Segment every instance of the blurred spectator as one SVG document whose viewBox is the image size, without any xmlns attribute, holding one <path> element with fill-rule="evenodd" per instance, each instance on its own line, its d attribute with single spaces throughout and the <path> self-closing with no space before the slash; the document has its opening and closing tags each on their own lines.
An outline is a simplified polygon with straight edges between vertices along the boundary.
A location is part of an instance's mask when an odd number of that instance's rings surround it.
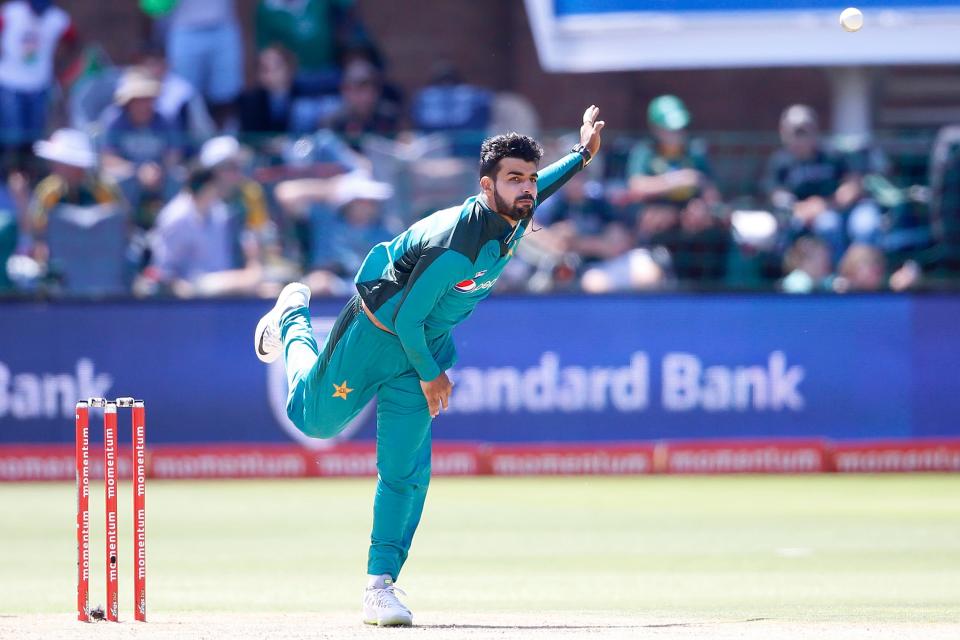
<svg viewBox="0 0 960 640">
<path fill-rule="evenodd" d="M 886 260 L 884 254 L 875 247 L 863 244 L 853 244 L 847 250 L 840 261 L 835 287 L 836 292 L 878 291 L 885 287 L 886 267 Z"/>
<path fill-rule="evenodd" d="M 6 186 L 6 181 L 0 185 L 0 297 L 14 288 L 13 283 L 8 272 L 8 261 L 17 249 L 18 241 L 18 215 L 15 200 Z"/>
<path fill-rule="evenodd" d="M 222 128 L 232 112 L 233 105 L 243 86 L 243 49 L 241 31 L 237 21 L 234 0 L 180 0 L 171 13 L 167 42 L 167 54 L 173 71 L 186 80 L 206 98 L 215 121 Z"/>
<path fill-rule="evenodd" d="M 616 258 L 633 247 L 631 233 L 620 217 L 616 215 L 604 196 L 602 184 L 589 179 L 586 173 L 580 172 L 575 175 L 550 199 L 537 209 L 537 222 L 544 225 L 541 232 L 530 236 L 529 243 L 541 245 L 560 255 L 574 253 L 578 263 L 586 264 Z M 559 273 L 554 276 L 562 280 L 565 274 Z"/>
<path fill-rule="evenodd" d="M 182 156 L 179 147 L 182 136 L 154 107 L 161 88 L 159 82 L 142 70 L 134 68 L 124 74 L 115 93 L 115 103 L 105 111 L 102 117 L 103 140 L 101 145 L 104 172 L 117 181 L 134 209 L 134 221 L 144 229 L 152 226 L 157 212 L 167 197 L 176 188 L 169 173 Z"/>
<path fill-rule="evenodd" d="M 816 115 L 810 107 L 803 105 L 793 105 L 783 112 L 780 123 L 780 135 L 783 147 L 770 157 L 766 171 L 765 183 L 774 209 L 788 213 L 791 230 L 795 233 L 812 232 L 826 241 L 832 248 L 834 260 L 841 254 L 849 242 L 878 243 L 881 229 L 881 218 L 879 208 L 864 197 L 861 175 L 840 156 L 825 150 L 819 141 L 819 129 Z"/>
<path fill-rule="evenodd" d="M 259 0 L 256 16 L 256 42 L 259 49 L 280 44 L 288 48 L 296 59 L 298 72 L 296 79 L 299 90 L 308 95 L 319 95 L 336 93 L 340 83 L 340 67 L 344 50 L 348 46 L 369 42 L 354 9 L 354 0 Z"/>
<path fill-rule="evenodd" d="M 647 209 L 655 209 L 657 220 L 646 224 L 650 227 L 650 232 L 675 225 L 678 221 L 679 210 L 694 198 L 702 197 L 711 205 L 719 202 L 719 194 L 713 184 L 704 146 L 699 140 L 688 141 L 686 130 L 691 120 L 689 113 L 681 100 L 675 96 L 663 95 L 652 100 L 648 107 L 648 124 L 654 139 L 654 144 L 640 143 L 632 149 L 628 160 L 627 175 L 629 190 L 633 200 L 648 204 Z"/>
<path fill-rule="evenodd" d="M 452 63 L 444 61 L 435 65 L 430 83 L 414 96 L 411 111 L 414 129 L 424 133 L 441 132 L 449 134 L 456 134 L 457 146 L 469 147 L 460 151 L 474 154 L 487 131 L 491 118 L 493 94 L 488 90 L 465 83 Z"/>
<path fill-rule="evenodd" d="M 257 85 L 241 94 L 238 100 L 238 112 L 240 123 L 240 131 L 245 134 L 283 134 L 290 131 L 294 102 L 297 97 L 293 85 L 293 69 L 283 49 L 271 46 L 264 49 L 258 54 Z"/>
<path fill-rule="evenodd" d="M 160 82 L 160 90 L 155 103 L 155 110 L 174 126 L 176 130 L 186 132 L 191 140 L 203 140 L 212 136 L 216 128 L 202 96 L 187 80 L 170 69 L 163 47 L 146 45 L 141 55 L 139 65 L 148 75 Z"/>
<path fill-rule="evenodd" d="M 55 59 L 58 47 L 62 43 L 74 48 L 78 42 L 76 29 L 69 15 L 50 0 L 12 0 L 4 4 L 0 10 L 0 141 L 6 149 L 27 147 L 45 134 L 50 89 L 54 85 Z"/>
<path fill-rule="evenodd" d="M 679 279 L 719 281 L 724 278 L 731 239 L 728 227 L 714 216 L 713 210 L 720 202 L 720 195 L 713 183 L 704 147 L 699 141 L 688 141 L 686 130 L 691 119 L 683 102 L 675 96 L 663 95 L 652 100 L 648 107 L 648 122 L 655 141 L 653 146 L 639 144 L 631 151 L 627 168 L 630 199 L 644 203 L 638 226 L 640 242 L 666 247 L 671 253 L 674 271 Z"/>
<path fill-rule="evenodd" d="M 241 150 L 238 140 L 230 136 L 220 136 L 209 140 L 202 146 L 198 158 L 200 166 L 211 171 L 221 197 L 228 210 L 231 230 L 234 264 L 261 264 L 264 251 L 275 235 L 267 208 L 266 197 L 260 184 L 244 175 L 242 165 Z"/>
<path fill-rule="evenodd" d="M 921 274 L 918 264 L 909 260 L 887 278 L 887 258 L 881 250 L 872 245 L 853 243 L 841 258 L 833 288 L 838 293 L 880 291 L 888 288 L 894 291 L 904 291 L 914 287 L 920 282 Z"/>
<path fill-rule="evenodd" d="M 103 259 L 113 262 L 106 270 L 116 276 L 124 267 L 127 229 L 124 201 L 114 188 L 97 177 L 95 170 L 97 163 L 96 151 L 85 133 L 71 129 L 61 129 L 54 132 L 50 139 L 37 142 L 34 146 L 36 156 L 50 162 L 51 174 L 36 185 L 29 209 L 34 258 L 48 271 L 48 278 L 62 281 L 64 271 L 75 272 L 77 268 L 93 270 L 93 262 Z M 57 251 L 51 245 L 69 248 L 71 243 L 82 253 L 71 252 L 69 265 L 63 264 L 67 257 L 55 255 Z M 86 211 L 86 215 L 74 216 L 63 225 L 57 224 L 57 216 Z M 85 258 L 82 252 L 86 252 L 88 264 L 76 264 Z M 60 283 L 75 289 L 77 282 Z M 85 232 L 85 237 L 64 237 Z M 90 286 L 96 286 L 97 282 L 89 282 Z"/>
<path fill-rule="evenodd" d="M 137 286 L 138 294 L 151 293 L 158 284 L 176 296 L 183 298 L 221 295 L 254 293 L 260 281 L 260 269 L 255 265 L 247 266 L 235 260 L 229 212 L 221 197 L 213 170 L 199 167 L 191 172 L 182 191 L 165 206 L 158 217 L 151 243 L 152 263 Z"/>
<path fill-rule="evenodd" d="M 373 245 L 390 239 L 393 235 L 385 226 L 380 204 L 392 196 L 393 188 L 388 184 L 374 181 L 357 173 L 327 179 L 304 179 L 287 181 L 278 185 L 276 193 L 278 201 L 286 214 L 306 221 L 309 229 L 308 247 L 304 262 L 307 275 L 304 281 L 315 293 L 323 295 L 348 295 L 353 288 L 351 277 Z"/>
<path fill-rule="evenodd" d="M 672 272 L 670 254 L 662 247 L 649 248 L 635 248 L 615 259 L 599 264 L 588 269 L 581 278 L 581 287 L 585 293 L 598 294 L 622 291 L 643 291 L 658 290 L 672 287 L 674 283 Z"/>
<path fill-rule="evenodd" d="M 370 134 L 392 137 L 398 132 L 401 105 L 383 96 L 381 73 L 371 63 L 361 60 L 355 60 L 348 65 L 344 72 L 341 88 L 342 104 L 340 110 L 327 119 L 324 125 L 344 137 L 353 148 L 359 150 L 364 136 Z"/>
<path fill-rule="evenodd" d="M 832 260 L 830 247 L 820 239 L 812 236 L 802 236 L 789 248 L 784 259 L 784 270 L 787 274 L 781 282 L 781 288 L 784 292 L 797 294 L 818 291 L 829 291 L 832 287 Z"/>
<path fill-rule="evenodd" d="M 930 216 L 933 237 L 937 244 L 936 254 L 931 261 L 937 271 L 949 274 L 960 272 L 960 126 L 955 125 L 942 128 L 938 133 L 932 149 L 929 171 L 930 203 Z"/>
<path fill-rule="evenodd" d="M 695 197 L 681 209 L 679 226 L 653 235 L 650 239 L 651 244 L 663 246 L 669 250 L 673 258 L 673 266 L 676 276 L 681 280 L 718 285 L 725 279 L 729 253 L 732 247 L 732 238 L 728 225 L 713 215 L 704 199 Z"/>
</svg>

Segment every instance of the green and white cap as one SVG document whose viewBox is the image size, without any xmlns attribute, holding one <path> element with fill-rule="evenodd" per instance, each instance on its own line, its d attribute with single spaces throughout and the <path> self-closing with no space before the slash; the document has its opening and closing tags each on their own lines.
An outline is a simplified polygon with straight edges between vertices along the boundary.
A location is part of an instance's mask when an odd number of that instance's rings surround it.
<svg viewBox="0 0 960 640">
<path fill-rule="evenodd" d="M 662 95 L 655 98 L 649 103 L 647 116 L 649 124 L 659 128 L 674 131 L 686 128 L 691 120 L 690 115 L 683 102 L 677 97 L 673 95 Z"/>
</svg>

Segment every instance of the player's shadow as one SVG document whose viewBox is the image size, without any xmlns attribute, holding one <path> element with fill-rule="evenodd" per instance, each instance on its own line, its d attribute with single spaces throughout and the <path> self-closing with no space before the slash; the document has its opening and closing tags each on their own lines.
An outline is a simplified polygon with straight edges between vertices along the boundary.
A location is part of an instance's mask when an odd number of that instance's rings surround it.
<svg viewBox="0 0 960 640">
<path fill-rule="evenodd" d="M 709 626 L 715 624 L 746 623 L 770 620 L 770 618 L 750 618 L 752 619 L 709 622 L 686 622 L 651 624 L 619 625 L 604 625 L 600 624 L 588 625 L 504 625 L 482 624 L 438 624 L 416 625 L 421 628 L 442 629 L 488 629 L 511 630 L 591 630 L 624 629 L 662 628 Z"/>
</svg>

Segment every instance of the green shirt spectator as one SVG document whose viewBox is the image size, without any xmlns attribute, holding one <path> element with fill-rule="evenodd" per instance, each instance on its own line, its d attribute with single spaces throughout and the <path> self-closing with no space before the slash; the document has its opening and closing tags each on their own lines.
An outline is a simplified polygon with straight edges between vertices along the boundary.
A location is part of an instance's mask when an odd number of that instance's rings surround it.
<svg viewBox="0 0 960 640">
<path fill-rule="evenodd" d="M 686 169 L 694 170 L 708 178 L 711 172 L 706 153 L 706 146 L 702 141 L 693 140 L 686 144 L 675 154 L 670 154 L 659 145 L 644 143 L 637 144 L 629 155 L 627 168 L 628 178 L 636 176 L 659 176 Z M 659 202 L 682 205 L 699 194 L 700 186 L 687 184 L 677 186 L 657 196 L 654 200 Z"/>
<path fill-rule="evenodd" d="M 688 139 L 686 130 L 691 118 L 683 102 L 674 95 L 661 95 L 650 102 L 648 109 L 648 124 L 653 137 L 653 143 L 639 143 L 630 153 L 627 168 L 627 179 L 632 199 L 645 204 L 661 204 L 682 207 L 695 197 L 705 197 L 711 204 L 719 200 L 710 180 L 711 171 L 707 161 L 705 145 L 699 141 Z"/>
<path fill-rule="evenodd" d="M 343 16 L 353 7 L 353 0 L 260 0 L 256 15 L 256 39 L 258 50 L 277 43 L 283 45 L 296 57 L 300 70 L 307 72 L 323 71 L 337 66 L 338 34 Z"/>
</svg>

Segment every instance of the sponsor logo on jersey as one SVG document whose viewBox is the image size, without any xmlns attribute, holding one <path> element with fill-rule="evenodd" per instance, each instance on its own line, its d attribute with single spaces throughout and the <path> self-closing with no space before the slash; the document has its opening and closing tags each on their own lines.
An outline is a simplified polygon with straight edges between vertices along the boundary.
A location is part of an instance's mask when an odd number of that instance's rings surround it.
<svg viewBox="0 0 960 640">
<path fill-rule="evenodd" d="M 475 279 L 466 280 L 456 284 L 453 288 L 459 292 L 466 293 L 475 291 L 488 289 L 494 286 L 497 280 L 496 277 L 495 279 L 487 281 L 478 284 Z"/>
</svg>

